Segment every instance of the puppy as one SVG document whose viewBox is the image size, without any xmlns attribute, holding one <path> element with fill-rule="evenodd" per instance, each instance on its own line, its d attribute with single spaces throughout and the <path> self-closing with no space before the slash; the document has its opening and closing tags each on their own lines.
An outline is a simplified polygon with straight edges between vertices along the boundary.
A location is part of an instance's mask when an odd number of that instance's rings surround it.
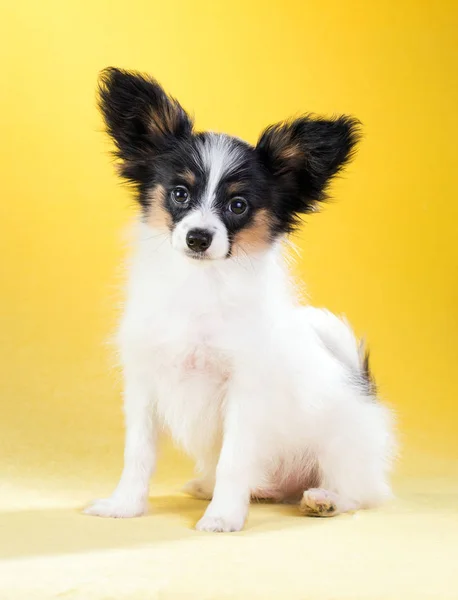
<svg viewBox="0 0 458 600">
<path fill-rule="evenodd" d="M 211 501 L 197 525 L 198 530 L 217 532 L 241 531 L 252 498 L 297 503 L 304 515 L 327 516 L 377 505 L 390 495 L 388 477 L 394 446 L 391 413 L 378 401 L 366 353 L 346 322 L 324 310 L 300 306 L 284 257 L 282 240 L 296 228 L 302 215 L 313 211 L 324 198 L 328 184 L 350 158 L 360 133 L 357 120 L 344 116 L 330 120 L 308 116 L 270 126 L 261 135 L 256 146 L 223 134 L 194 132 L 192 120 L 176 100 L 168 96 L 153 78 L 109 67 L 100 77 L 99 100 L 108 131 L 116 146 L 120 175 L 133 185 L 141 209 L 135 255 L 130 268 L 125 309 L 118 338 L 125 379 L 124 399 L 126 430 L 124 471 L 111 498 L 95 501 L 85 512 L 106 517 L 134 517 L 146 513 L 150 478 L 155 470 L 157 431 L 163 426 L 195 460 L 201 478 L 186 484 L 186 493 Z"/>
</svg>

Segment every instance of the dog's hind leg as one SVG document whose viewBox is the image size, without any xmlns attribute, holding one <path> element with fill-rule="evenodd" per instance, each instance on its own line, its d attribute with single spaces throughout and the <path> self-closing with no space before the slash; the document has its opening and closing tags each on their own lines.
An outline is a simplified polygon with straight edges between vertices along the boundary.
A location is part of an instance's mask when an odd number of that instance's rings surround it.
<svg viewBox="0 0 458 600">
<path fill-rule="evenodd" d="M 390 423 L 390 416 L 387 410 L 375 400 L 365 398 L 342 404 L 340 411 L 336 408 L 325 417 L 321 424 L 321 439 L 317 439 L 315 451 L 320 473 L 318 485 L 304 492 L 300 505 L 301 513 L 312 516 L 333 516 L 340 513 L 377 506 L 392 495 L 387 479 L 387 472 L 390 464 L 393 444 Z"/>
<path fill-rule="evenodd" d="M 331 492 L 321 488 L 312 488 L 305 491 L 301 500 L 299 507 L 301 513 L 307 516 L 322 517 L 331 517 L 341 513 L 354 511 L 359 508 L 358 504 L 354 502 L 348 501 L 340 497 L 337 493 Z"/>
<path fill-rule="evenodd" d="M 212 500 L 215 483 L 217 462 L 220 450 L 220 443 L 217 443 L 213 448 L 198 459 L 197 464 L 197 468 L 201 475 L 201 477 L 191 480 L 184 485 L 182 492 L 198 499 L 207 500 Z"/>
<path fill-rule="evenodd" d="M 211 500 L 213 496 L 214 482 L 207 478 L 200 479 L 191 480 L 185 484 L 181 491 L 195 498 L 205 500 Z"/>
</svg>

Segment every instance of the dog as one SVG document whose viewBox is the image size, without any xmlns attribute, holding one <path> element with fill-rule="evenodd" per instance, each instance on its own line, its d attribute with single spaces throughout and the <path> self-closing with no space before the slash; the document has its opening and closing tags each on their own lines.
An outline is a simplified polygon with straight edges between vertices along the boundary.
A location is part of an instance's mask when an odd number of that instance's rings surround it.
<svg viewBox="0 0 458 600">
<path fill-rule="evenodd" d="M 107 130 L 115 144 L 120 176 L 132 184 L 140 207 L 135 251 L 130 265 L 125 308 L 119 330 L 118 341 L 125 382 L 124 395 L 126 434 L 123 473 L 112 497 L 95 501 L 85 511 L 94 516 L 128 518 L 146 513 L 150 479 L 155 469 L 158 431 L 164 427 L 194 460 L 201 477 L 188 483 L 184 489 L 189 495 L 211 501 L 195 527 L 200 531 L 231 532 L 243 529 L 252 499 L 280 502 L 296 502 L 304 515 L 327 517 L 380 504 L 391 495 L 389 476 L 396 447 L 392 412 L 378 400 L 364 345 L 358 341 L 347 322 L 325 310 L 302 305 L 288 269 L 285 240 L 299 226 L 302 215 L 313 212 L 325 200 L 329 182 L 351 158 L 360 136 L 360 123 L 349 115 L 329 119 L 308 115 L 270 126 L 262 133 L 256 146 L 224 134 L 194 131 L 191 117 L 152 77 L 110 67 L 99 76 L 99 104 Z"/>
</svg>

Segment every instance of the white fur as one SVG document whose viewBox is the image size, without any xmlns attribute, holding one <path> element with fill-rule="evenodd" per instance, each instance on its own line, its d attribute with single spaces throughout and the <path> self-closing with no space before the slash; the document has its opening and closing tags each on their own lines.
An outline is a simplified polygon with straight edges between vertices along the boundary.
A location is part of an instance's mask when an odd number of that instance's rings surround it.
<svg viewBox="0 0 458 600">
<path fill-rule="evenodd" d="M 192 261 L 169 242 L 158 241 L 146 225 L 141 225 L 137 248 L 130 273 L 127 302 L 119 334 L 119 342 L 125 377 L 126 448 L 124 472 L 112 497 L 95 503 L 86 510 L 90 514 L 114 517 L 131 517 L 146 511 L 150 477 L 156 465 L 156 431 L 163 425 L 195 460 L 203 480 L 190 483 L 187 489 L 199 497 L 214 497 L 196 528 L 208 531 L 234 531 L 243 528 L 251 496 L 285 499 L 314 485 L 307 483 L 319 472 L 319 490 L 308 491 L 300 505 L 304 513 L 331 513 L 376 505 L 391 494 L 386 480 L 394 447 L 391 413 L 356 382 L 361 371 L 358 344 L 347 324 L 325 311 L 298 305 L 279 244 L 256 256 L 209 261 Z"/>
<path fill-rule="evenodd" d="M 225 175 L 227 175 L 234 171 L 241 162 L 242 156 L 233 142 L 230 137 L 224 134 L 208 133 L 206 138 L 203 139 L 198 150 L 198 161 L 201 161 L 208 174 L 207 184 L 204 196 L 204 205 L 211 207 L 214 201 L 216 192 L 218 185 Z"/>
</svg>

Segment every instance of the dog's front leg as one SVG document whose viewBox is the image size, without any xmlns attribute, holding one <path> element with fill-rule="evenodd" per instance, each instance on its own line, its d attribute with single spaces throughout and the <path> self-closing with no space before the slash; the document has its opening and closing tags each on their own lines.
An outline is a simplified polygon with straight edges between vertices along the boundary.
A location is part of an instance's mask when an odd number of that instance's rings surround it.
<svg viewBox="0 0 458 600">
<path fill-rule="evenodd" d="M 124 466 L 121 478 L 112 496 L 108 498 L 97 500 L 85 510 L 86 514 L 105 517 L 125 518 L 139 516 L 146 513 L 150 479 L 156 464 L 156 428 L 150 392 L 135 373 L 130 373 L 128 369 L 125 373 L 125 394 L 124 404 L 126 433 L 125 438 Z"/>
<path fill-rule="evenodd" d="M 226 412 L 224 422 L 223 442 L 216 471 L 216 482 L 212 500 L 201 520 L 197 523 L 196 528 L 201 531 L 222 532 L 240 531 L 243 527 L 247 516 L 250 500 L 252 486 L 259 476 L 259 462 L 256 443 L 256 434 L 252 431 L 256 421 L 253 417 L 253 393 L 259 394 L 259 390 L 250 390 L 250 387 L 237 384 L 231 386 L 226 402 Z"/>
</svg>

